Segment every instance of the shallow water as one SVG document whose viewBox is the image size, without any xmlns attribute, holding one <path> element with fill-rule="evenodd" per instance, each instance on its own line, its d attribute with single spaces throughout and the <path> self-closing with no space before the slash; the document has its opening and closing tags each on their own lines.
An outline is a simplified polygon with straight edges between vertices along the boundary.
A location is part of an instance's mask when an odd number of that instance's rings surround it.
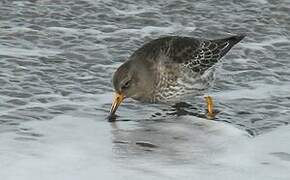
<svg viewBox="0 0 290 180">
<path fill-rule="evenodd" d="M 289 70 L 290 38 L 290 2 L 273 0 L 245 1 L 177 1 L 171 0 L 165 3 L 161 1 L 99 1 L 95 0 L 77 1 L 52 0 L 8 1 L 0 1 L 0 136 L 1 142 L 0 151 L 1 167 L 0 174 L 5 174 L 6 179 L 19 179 L 24 172 L 27 179 L 39 178 L 36 168 L 51 178 L 91 178 L 95 176 L 125 179 L 129 176 L 138 177 L 143 175 L 149 178 L 166 179 L 181 177 L 203 177 L 206 169 L 215 167 L 220 163 L 221 167 L 212 172 L 212 176 L 204 176 L 209 179 L 219 175 L 250 177 L 240 172 L 251 170 L 253 164 L 264 161 L 244 161 L 245 166 L 239 168 L 233 163 L 218 161 L 230 155 L 222 152 L 215 146 L 220 143 L 223 149 L 228 149 L 243 160 L 243 151 L 232 150 L 237 142 L 240 148 L 251 142 L 255 150 L 263 142 L 270 144 L 268 132 L 276 131 L 290 122 L 290 74 Z M 128 99 L 118 110 L 118 121 L 114 124 L 108 123 L 106 119 L 110 107 L 113 91 L 110 80 L 113 72 L 127 57 L 145 42 L 164 35 L 177 35 L 216 38 L 239 33 L 247 34 L 246 38 L 232 49 L 216 67 L 216 85 L 207 93 L 214 97 L 219 112 L 213 126 L 222 131 L 226 125 L 230 130 L 217 136 L 202 125 L 196 125 L 204 115 L 204 101 L 202 96 L 194 97 L 185 104 L 180 104 L 176 106 L 144 104 Z M 273 156 L 286 159 L 288 152 L 275 150 Z M 244 136 L 243 131 L 252 134 L 254 140 Z M 185 119 L 180 115 L 191 115 Z M 58 165 L 65 169 L 54 169 Z M 96 172 L 99 167 L 104 173 Z M 233 156 L 234 162 L 240 161 Z M 71 164 L 80 164 L 72 168 Z M 275 170 L 277 176 L 282 173 Z M 274 169 L 279 166 L 269 166 Z M 240 140 L 235 141 L 229 137 Z"/>
</svg>

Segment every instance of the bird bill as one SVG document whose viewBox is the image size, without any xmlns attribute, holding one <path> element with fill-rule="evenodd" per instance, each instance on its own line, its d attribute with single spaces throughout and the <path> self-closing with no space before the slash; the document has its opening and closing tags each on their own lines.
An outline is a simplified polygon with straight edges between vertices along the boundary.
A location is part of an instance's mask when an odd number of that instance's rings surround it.
<svg viewBox="0 0 290 180">
<path fill-rule="evenodd" d="M 114 115 L 119 106 L 123 100 L 125 98 L 123 94 L 119 93 L 116 92 L 114 97 L 112 105 L 110 111 L 110 116 Z"/>
</svg>

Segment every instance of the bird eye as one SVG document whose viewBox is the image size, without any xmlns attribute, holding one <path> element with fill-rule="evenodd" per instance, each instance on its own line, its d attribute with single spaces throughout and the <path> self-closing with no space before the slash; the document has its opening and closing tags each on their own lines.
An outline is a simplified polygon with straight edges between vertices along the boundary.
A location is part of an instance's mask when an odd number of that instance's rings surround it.
<svg viewBox="0 0 290 180">
<path fill-rule="evenodd" d="M 122 89 L 127 89 L 130 85 L 130 81 L 127 81 L 122 87 Z"/>
</svg>

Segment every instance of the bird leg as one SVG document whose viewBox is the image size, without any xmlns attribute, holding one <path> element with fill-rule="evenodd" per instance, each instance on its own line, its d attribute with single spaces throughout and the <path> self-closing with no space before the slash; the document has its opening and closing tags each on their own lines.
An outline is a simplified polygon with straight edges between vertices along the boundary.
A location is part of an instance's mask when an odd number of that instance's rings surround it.
<svg viewBox="0 0 290 180">
<path fill-rule="evenodd" d="M 213 102 L 213 98 L 210 96 L 205 96 L 205 98 L 207 105 L 207 114 L 210 118 L 214 118 L 216 114 L 214 111 L 213 106 L 214 108 Z"/>
</svg>

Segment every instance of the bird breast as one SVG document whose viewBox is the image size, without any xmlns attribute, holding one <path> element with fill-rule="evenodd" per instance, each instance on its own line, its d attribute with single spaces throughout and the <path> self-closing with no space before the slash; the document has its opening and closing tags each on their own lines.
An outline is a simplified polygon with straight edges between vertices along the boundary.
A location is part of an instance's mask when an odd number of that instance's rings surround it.
<svg viewBox="0 0 290 180">
<path fill-rule="evenodd" d="M 167 68 L 163 67 L 163 68 L 157 75 L 155 81 L 154 93 L 153 97 L 151 101 L 154 102 L 164 102 L 180 100 L 187 95 L 192 94 L 192 95 L 203 94 L 208 88 L 212 86 L 214 79 L 214 75 L 213 68 L 210 69 L 202 75 L 198 73 L 194 72 L 187 68 L 181 65 L 174 68 Z"/>
</svg>

